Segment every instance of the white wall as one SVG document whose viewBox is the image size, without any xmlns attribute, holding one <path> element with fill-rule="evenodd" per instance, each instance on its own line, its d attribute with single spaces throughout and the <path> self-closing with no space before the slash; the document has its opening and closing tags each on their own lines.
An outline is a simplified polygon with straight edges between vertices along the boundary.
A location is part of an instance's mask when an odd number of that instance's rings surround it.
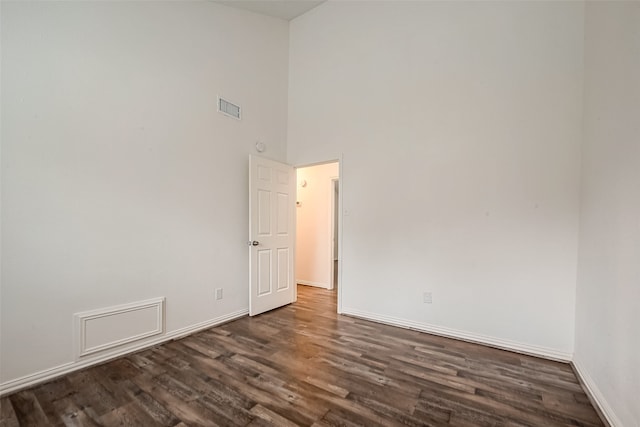
<svg viewBox="0 0 640 427">
<path fill-rule="evenodd" d="M 574 311 L 577 255 L 579 154 L 581 136 L 584 4 L 572 2 L 327 2 L 291 22 L 290 33 L 290 60 L 288 161 L 296 165 L 337 158 L 343 153 L 343 307 L 345 312 L 567 359 L 573 351 Z M 423 291 L 433 291 L 432 305 L 422 304 Z"/>
<path fill-rule="evenodd" d="M 344 157 L 344 307 L 350 312 L 561 357 L 572 353 L 575 305 L 575 362 L 610 417 L 618 425 L 639 425 L 640 416 L 632 398 L 639 395 L 638 347 L 640 206 L 638 198 L 639 28 L 638 2 L 588 3 L 586 17 L 585 143 L 581 211 L 577 205 L 583 85 L 583 4 L 568 2 L 329 2 L 292 22 L 290 49 L 288 160 L 297 165 Z M 287 114 L 287 23 L 209 3 L 147 3 L 2 2 L 2 199 L 0 388 L 26 376 L 72 363 L 72 313 L 159 296 L 167 296 L 167 334 L 247 310 L 247 157 L 258 137 L 268 144 L 267 156 L 284 161 Z M 239 122 L 215 113 L 215 97 L 220 94 L 243 105 L 244 119 Z M 577 303 L 574 294 L 579 210 L 581 218 Z M 422 291 L 433 291 L 434 304 L 421 304 Z M 215 303 L 212 290 L 224 287 L 224 299 Z"/>
<path fill-rule="evenodd" d="M 266 156 L 285 160 L 288 64 L 288 22 L 204 2 L 2 2 L 2 341 L 0 379 L 2 383 L 72 362 L 72 313 L 161 296 L 166 296 L 166 333 L 244 311 L 248 308 L 248 269 L 246 240 L 248 235 L 248 157 L 258 137 L 267 144 Z M 217 94 L 242 105 L 244 116 L 240 122 L 215 112 Z M 224 299 L 214 301 L 214 288 L 224 287 Z"/>
<path fill-rule="evenodd" d="M 332 264 L 332 200 L 335 196 L 334 188 L 331 179 L 339 176 L 339 163 L 329 163 L 327 164 L 319 165 L 297 169 L 297 200 L 301 203 L 296 209 L 296 279 L 297 283 L 328 288 L 332 288 L 331 268 Z M 301 187 L 300 182 L 306 181 L 306 187 Z"/>
<path fill-rule="evenodd" d="M 614 424 L 620 426 L 640 426 L 640 271 L 640 2 L 589 2 L 586 7 L 585 48 L 585 117 L 582 177 L 582 193 L 575 346 L 575 363 Z"/>
</svg>

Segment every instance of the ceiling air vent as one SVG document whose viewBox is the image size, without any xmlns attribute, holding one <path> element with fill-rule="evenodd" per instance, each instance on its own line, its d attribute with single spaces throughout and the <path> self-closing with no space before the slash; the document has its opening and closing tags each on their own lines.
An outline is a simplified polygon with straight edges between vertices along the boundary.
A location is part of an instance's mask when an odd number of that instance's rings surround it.
<svg viewBox="0 0 640 427">
<path fill-rule="evenodd" d="M 234 104 L 218 96 L 218 111 L 224 114 L 237 119 L 241 119 L 241 110 L 240 106 Z"/>
</svg>

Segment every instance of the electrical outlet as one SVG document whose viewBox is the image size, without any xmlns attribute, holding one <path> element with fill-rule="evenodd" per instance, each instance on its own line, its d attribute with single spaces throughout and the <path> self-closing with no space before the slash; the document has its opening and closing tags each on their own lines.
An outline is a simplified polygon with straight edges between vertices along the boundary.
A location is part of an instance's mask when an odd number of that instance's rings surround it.
<svg viewBox="0 0 640 427">
<path fill-rule="evenodd" d="M 423 303 L 427 304 L 431 304 L 433 302 L 432 299 L 432 293 L 430 292 L 424 292 L 423 295 Z"/>
<path fill-rule="evenodd" d="M 216 300 L 220 300 L 223 299 L 223 289 L 221 288 L 217 288 L 215 291 L 215 298 Z"/>
</svg>

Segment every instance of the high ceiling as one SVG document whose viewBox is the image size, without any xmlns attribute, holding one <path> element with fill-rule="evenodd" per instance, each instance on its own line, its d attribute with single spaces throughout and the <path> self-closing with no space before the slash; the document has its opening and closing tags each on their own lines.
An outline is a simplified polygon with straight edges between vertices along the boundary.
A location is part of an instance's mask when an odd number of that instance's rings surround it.
<svg viewBox="0 0 640 427">
<path fill-rule="evenodd" d="M 291 20 L 314 8 L 327 0 L 214 0 L 215 2 L 236 8 L 247 10 L 258 13 L 287 20 Z"/>
</svg>

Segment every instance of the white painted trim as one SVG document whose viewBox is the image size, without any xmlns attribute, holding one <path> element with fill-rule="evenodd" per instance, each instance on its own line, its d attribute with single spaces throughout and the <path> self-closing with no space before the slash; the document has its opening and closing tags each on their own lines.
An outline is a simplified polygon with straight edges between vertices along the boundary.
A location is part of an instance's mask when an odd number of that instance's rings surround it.
<svg viewBox="0 0 640 427">
<path fill-rule="evenodd" d="M 338 188 L 339 192 L 338 199 L 338 241 L 338 273 L 337 284 L 338 288 L 337 303 L 337 313 L 340 314 L 343 312 L 343 288 L 344 286 L 342 277 L 343 273 L 343 261 L 344 253 L 343 249 L 344 219 L 344 206 L 343 202 L 344 198 L 344 170 L 343 172 L 344 164 L 344 153 L 341 153 L 339 160 L 339 174 Z"/>
<path fill-rule="evenodd" d="M 76 359 L 100 352 L 135 341 L 161 334 L 165 332 L 164 311 L 165 298 L 161 297 L 152 299 L 115 306 L 77 313 L 74 316 L 76 327 L 76 339 L 78 344 L 76 356 Z M 87 323 L 92 320 L 113 316 L 134 311 L 142 310 L 155 307 L 156 311 L 155 315 L 156 324 L 154 329 L 145 332 L 92 347 L 87 348 Z"/>
<path fill-rule="evenodd" d="M 480 344 L 511 351 L 557 361 L 568 362 L 572 359 L 572 354 L 559 351 L 545 347 L 535 346 L 518 342 L 487 336 L 429 324 L 372 313 L 350 308 L 344 307 L 342 313 L 353 316 L 376 322 L 409 329 Z"/>
<path fill-rule="evenodd" d="M 86 357 L 79 361 L 66 363 L 61 365 L 5 382 L 0 385 L 0 396 L 2 396 L 25 388 L 49 381 L 57 377 L 122 356 L 172 340 L 178 339 L 205 329 L 235 320 L 248 314 L 248 309 L 243 309 L 231 313 L 170 332 L 165 335 L 135 345 L 109 352 L 104 354 Z"/>
<path fill-rule="evenodd" d="M 249 314 L 248 309 L 243 309 L 212 319 L 182 328 L 178 329 L 174 331 L 169 334 L 171 339 L 180 339 L 199 331 L 205 329 L 235 320 Z"/>
<path fill-rule="evenodd" d="M 317 287 L 326 289 L 330 289 L 328 285 L 325 283 L 311 281 L 303 280 L 296 280 L 296 283 L 299 284 Z"/>
<path fill-rule="evenodd" d="M 328 289 L 334 289 L 335 261 L 337 260 L 335 250 L 335 239 L 338 239 L 338 234 L 335 229 L 336 223 L 335 217 L 337 212 L 336 211 L 339 207 L 339 203 L 336 203 L 336 199 L 335 195 L 336 189 L 336 182 L 339 188 L 339 176 L 332 176 L 329 180 L 330 183 L 329 188 L 329 251 L 329 278 Z M 339 189 L 338 191 L 338 198 L 339 196 Z"/>
<path fill-rule="evenodd" d="M 612 408 L 594 381 L 580 362 L 574 357 L 571 363 L 577 376 L 580 381 L 587 396 L 601 417 L 612 427 L 622 427 L 623 425 L 619 418 L 615 414 Z"/>
</svg>

